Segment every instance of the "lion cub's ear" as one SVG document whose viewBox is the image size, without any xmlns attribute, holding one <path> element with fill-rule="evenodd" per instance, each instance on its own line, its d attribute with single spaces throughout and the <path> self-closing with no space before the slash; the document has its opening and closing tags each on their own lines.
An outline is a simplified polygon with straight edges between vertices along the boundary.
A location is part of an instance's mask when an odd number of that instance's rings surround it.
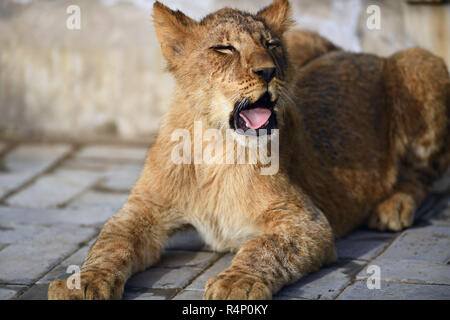
<svg viewBox="0 0 450 320">
<path fill-rule="evenodd" d="M 258 12 L 256 16 L 263 21 L 269 28 L 280 36 L 292 26 L 293 22 L 291 18 L 291 7 L 288 0 L 275 0 L 272 4 Z"/>
<path fill-rule="evenodd" d="M 191 39 L 193 29 L 199 24 L 196 21 L 183 14 L 181 11 L 174 11 L 157 1 L 153 4 L 153 18 L 155 30 L 162 49 L 163 54 L 169 65 L 169 69 L 173 70 L 181 61 L 186 52 L 185 52 L 188 41 Z"/>
</svg>

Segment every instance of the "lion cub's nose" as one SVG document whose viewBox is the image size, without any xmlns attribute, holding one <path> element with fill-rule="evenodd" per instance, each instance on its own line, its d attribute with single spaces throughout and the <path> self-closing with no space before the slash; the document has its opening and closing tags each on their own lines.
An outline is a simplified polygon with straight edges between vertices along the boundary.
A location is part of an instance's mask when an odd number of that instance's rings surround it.
<svg viewBox="0 0 450 320">
<path fill-rule="evenodd" d="M 254 71 L 255 75 L 256 74 L 264 80 L 267 84 L 274 78 L 276 69 L 277 68 L 271 67 L 267 68 L 261 68 Z"/>
</svg>

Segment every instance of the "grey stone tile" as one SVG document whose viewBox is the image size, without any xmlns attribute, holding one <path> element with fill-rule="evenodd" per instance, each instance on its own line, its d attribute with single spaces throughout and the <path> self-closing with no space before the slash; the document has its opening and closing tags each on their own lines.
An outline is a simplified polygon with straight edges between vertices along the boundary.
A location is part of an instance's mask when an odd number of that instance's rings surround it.
<svg viewBox="0 0 450 320">
<path fill-rule="evenodd" d="M 390 233 L 384 233 L 372 231 L 357 231 L 342 239 L 336 240 L 336 246 L 339 258 L 349 259 L 370 260 L 372 259 L 382 252 L 387 245 L 392 241 L 394 234 Z"/>
<path fill-rule="evenodd" d="M 8 173 L 0 172 L 0 198 L 4 197 L 10 192 L 19 188 L 24 185 L 34 177 L 37 175 L 31 172 L 26 172 Z"/>
<path fill-rule="evenodd" d="M 105 221 L 117 211 L 115 209 L 104 207 L 98 207 L 74 209 L 36 209 L 22 208 L 0 207 L 0 225 L 6 223 L 29 224 L 47 225 L 68 224 L 73 224 L 99 226 L 104 224 Z"/>
<path fill-rule="evenodd" d="M 274 300 L 310 300 L 312 299 L 308 299 L 299 297 L 295 297 L 285 296 L 276 295 L 271 298 Z"/>
<path fill-rule="evenodd" d="M 71 224 L 47 225 L 21 224 L 10 222 L 1 223 L 0 238 L 4 243 L 25 244 L 39 244 L 46 245 L 58 241 L 61 243 L 82 243 L 97 233 L 97 230 L 93 228 Z"/>
<path fill-rule="evenodd" d="M 199 234 L 195 229 L 191 228 L 190 229 L 177 232 L 169 238 L 168 243 L 166 247 L 167 250 L 186 250 L 197 251 L 205 249 L 205 244 L 203 240 Z"/>
<path fill-rule="evenodd" d="M 441 226 L 429 226 L 427 227 L 422 227 L 409 229 L 402 233 L 377 260 L 380 259 L 405 260 L 418 260 L 439 263 L 446 263 L 450 257 L 450 228 Z"/>
<path fill-rule="evenodd" d="M 390 281 L 395 281 L 419 283 L 430 284 L 443 284 L 450 285 L 450 266 L 446 264 L 441 264 L 432 262 L 417 260 L 398 260 L 377 259 L 368 265 L 375 265 L 380 267 L 380 272 L 381 280 Z M 367 279 L 371 274 L 367 273 L 366 267 L 357 276 L 357 280 Z"/>
<path fill-rule="evenodd" d="M 24 291 L 27 287 L 23 286 L 7 285 L 4 285 L 0 286 L 0 300 L 9 300 L 15 298 L 20 292 Z"/>
<path fill-rule="evenodd" d="M 128 194 L 111 193 L 96 191 L 88 191 L 72 201 L 67 207 L 74 209 L 83 209 L 87 208 L 92 209 L 106 210 L 112 212 L 116 212 L 120 210 L 123 206 L 128 198 Z"/>
<path fill-rule="evenodd" d="M 358 281 L 345 289 L 342 294 L 337 298 L 340 300 L 432 300 L 439 299 L 450 300 L 450 287 L 445 285 L 432 285 L 397 283 L 381 282 L 381 286 L 380 289 L 368 289 L 367 286 L 366 281 Z"/>
<path fill-rule="evenodd" d="M 41 145 L 23 145 L 14 149 L 3 158 L 2 165 L 2 170 L 0 172 L 0 198 L 5 196 L 9 192 L 17 189 L 36 176 L 49 168 L 55 163 L 66 155 L 71 151 L 71 146 L 64 144 L 47 145 L 43 144 Z"/>
<path fill-rule="evenodd" d="M 42 144 L 35 144 L 31 145 L 22 145 L 17 147 L 8 153 L 4 158 L 3 163 L 8 172 L 26 172 L 39 173 L 47 169 L 52 165 L 70 152 L 72 148 L 70 145 L 64 144 L 54 144 L 50 145 Z"/>
<path fill-rule="evenodd" d="M 58 170 L 50 174 L 45 175 L 23 190 L 7 199 L 7 203 L 12 206 L 31 208 L 48 208 L 61 206 L 95 184 L 100 180 L 100 176 L 91 172 L 68 170 Z"/>
<path fill-rule="evenodd" d="M 48 284 L 56 279 L 66 279 L 72 274 L 67 273 L 68 267 L 73 265 L 81 267 L 86 257 L 88 251 L 93 242 L 93 241 L 88 245 L 83 247 L 77 251 L 72 255 L 59 264 L 36 283 L 39 284 Z"/>
<path fill-rule="evenodd" d="M 26 242 L 33 241 L 37 237 L 44 236 L 49 233 L 52 234 L 52 230 L 47 227 L 42 226 L 17 224 L 15 223 L 2 222 L 0 225 L 0 241 L 3 243 L 9 243 L 7 244 L 22 242 Z"/>
<path fill-rule="evenodd" d="M 36 281 L 37 279 L 54 266 L 61 260 L 63 256 L 68 254 L 76 248 L 76 246 L 72 244 L 56 244 L 44 246 L 38 246 L 19 244 L 13 244 L 0 252 L 0 282 L 7 283 L 30 284 Z"/>
<path fill-rule="evenodd" d="M 183 251 L 172 250 L 168 251 L 165 251 L 161 257 L 161 259 L 156 266 L 157 267 L 177 268 L 184 267 L 189 267 L 204 268 L 208 266 L 220 257 L 218 253 L 207 252 Z"/>
<path fill-rule="evenodd" d="M 137 164 L 125 162 L 124 163 L 120 162 L 119 163 L 115 162 L 110 162 L 106 160 L 102 159 L 80 158 L 75 155 L 64 162 L 61 166 L 62 169 L 69 170 L 94 171 L 103 173 L 117 170 L 122 167 L 128 165 L 137 165 Z"/>
<path fill-rule="evenodd" d="M 202 291 L 205 289 L 206 282 L 211 278 L 215 276 L 222 271 L 229 267 L 234 256 L 233 254 L 229 253 L 222 257 L 209 268 L 207 269 L 190 284 L 186 288 L 187 290 Z"/>
<path fill-rule="evenodd" d="M 107 160 L 101 160 L 78 158 L 74 158 L 65 162 L 62 168 L 69 170 L 79 170 L 92 171 L 102 175 L 102 180 L 98 185 L 99 188 L 106 190 L 117 192 L 124 192 L 128 193 L 135 183 L 143 169 L 143 163 L 118 163 L 104 162 Z"/>
<path fill-rule="evenodd" d="M 25 239 L 16 243 L 10 245 L 0 252 L 0 282 L 11 284 L 26 284 L 33 283 L 61 261 L 66 256 L 73 252 L 83 243 L 91 239 L 97 233 L 96 229 L 83 227 L 72 225 L 61 225 L 38 233 L 35 237 Z"/>
<path fill-rule="evenodd" d="M 127 288 L 140 288 L 163 289 L 179 289 L 184 287 L 203 270 L 198 268 L 186 267 L 177 269 L 167 268 L 157 268 L 153 267 L 146 270 L 131 277 L 128 281 L 126 285 Z"/>
<path fill-rule="evenodd" d="M 147 147 L 135 147 L 119 146 L 97 145 L 91 145 L 83 148 L 77 153 L 76 157 L 79 158 L 98 159 L 111 161 L 112 160 L 127 160 L 138 161 L 143 163 L 146 157 L 148 149 Z"/>
<path fill-rule="evenodd" d="M 203 300 L 203 297 L 204 291 L 188 290 L 183 290 L 172 299 L 175 300 Z"/>
<path fill-rule="evenodd" d="M 143 168 L 143 164 L 134 165 L 132 164 L 121 165 L 121 166 L 115 170 L 108 171 L 105 175 L 105 179 L 100 183 L 100 187 L 105 188 L 103 189 L 119 192 L 129 192 L 136 182 L 139 177 L 141 173 Z"/>
<path fill-rule="evenodd" d="M 125 300 L 168 300 L 176 294 L 177 290 L 175 289 L 135 289 L 127 288 L 124 293 L 123 298 Z"/>
<path fill-rule="evenodd" d="M 19 300 L 48 300 L 48 288 L 49 284 L 38 284 L 34 285 L 22 295 L 19 298 Z"/>
<path fill-rule="evenodd" d="M 342 260 L 330 266 L 320 269 L 319 271 L 306 276 L 295 283 L 285 287 L 276 295 L 279 298 L 292 297 L 310 299 L 333 299 L 351 282 L 354 277 L 363 267 L 365 263 L 360 261 L 352 260 Z"/>
</svg>

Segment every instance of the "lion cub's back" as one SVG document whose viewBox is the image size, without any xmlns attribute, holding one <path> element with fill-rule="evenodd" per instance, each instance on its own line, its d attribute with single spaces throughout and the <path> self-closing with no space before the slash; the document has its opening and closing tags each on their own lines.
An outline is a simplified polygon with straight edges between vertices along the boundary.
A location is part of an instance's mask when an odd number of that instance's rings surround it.
<svg viewBox="0 0 450 320">
<path fill-rule="evenodd" d="M 385 91 L 382 78 L 384 59 L 372 55 L 351 53 L 338 51 L 320 57 L 299 70 L 296 85 L 296 102 L 303 118 L 303 127 L 314 149 L 320 153 L 321 157 L 325 156 L 336 165 L 342 164 L 346 166 L 364 161 L 367 165 L 372 162 L 376 153 L 385 153 L 388 131 L 389 108 L 386 104 Z M 366 156 L 369 149 L 371 154 L 370 159 Z"/>
<path fill-rule="evenodd" d="M 389 108 L 386 104 L 383 82 L 383 71 L 384 59 L 371 55 L 348 53 L 339 51 L 327 54 L 312 61 L 298 71 L 295 90 L 297 107 L 301 118 L 298 127 L 298 152 L 293 162 L 298 164 L 293 173 L 303 188 L 327 215 L 333 225 L 344 225 L 343 232 L 361 223 L 370 208 L 385 194 L 389 159 Z"/>
</svg>

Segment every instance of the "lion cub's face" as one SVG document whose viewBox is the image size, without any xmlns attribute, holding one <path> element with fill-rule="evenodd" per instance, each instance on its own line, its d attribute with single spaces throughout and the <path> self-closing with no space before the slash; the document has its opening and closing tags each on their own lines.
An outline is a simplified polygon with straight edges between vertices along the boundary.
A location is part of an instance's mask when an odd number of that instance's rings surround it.
<svg viewBox="0 0 450 320">
<path fill-rule="evenodd" d="M 222 129 L 231 128 L 239 134 L 251 135 L 268 134 L 278 126 L 277 115 L 279 108 L 279 99 L 286 75 L 287 63 L 282 41 L 282 36 L 289 23 L 289 5 L 287 1 L 276 0 L 272 5 L 253 15 L 236 10 L 226 8 L 209 15 L 200 22 L 194 21 L 178 11 L 173 11 L 158 2 L 154 4 L 154 16 L 155 28 L 170 71 L 175 75 L 179 88 L 186 94 L 186 100 L 191 102 L 194 106 L 193 112 L 199 112 L 212 126 Z"/>
</svg>

